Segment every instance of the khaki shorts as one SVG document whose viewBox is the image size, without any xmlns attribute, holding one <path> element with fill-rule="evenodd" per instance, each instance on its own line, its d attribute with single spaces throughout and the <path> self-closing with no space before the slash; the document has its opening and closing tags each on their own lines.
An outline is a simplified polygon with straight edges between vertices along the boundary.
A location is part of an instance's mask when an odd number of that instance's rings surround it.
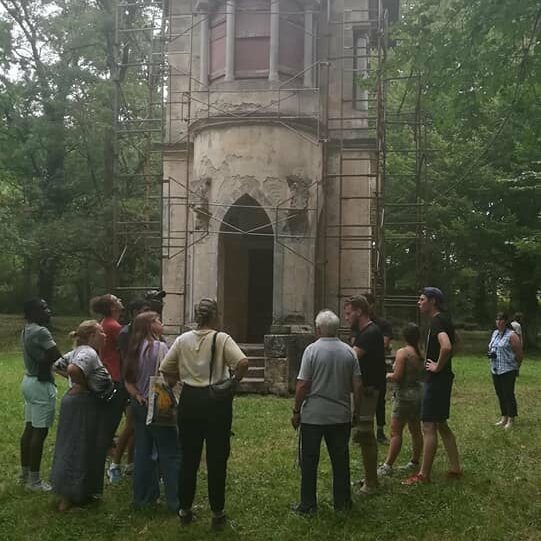
<svg viewBox="0 0 541 541">
<path fill-rule="evenodd" d="M 25 422 L 30 424 L 35 428 L 50 428 L 53 424 L 55 412 L 55 404 L 57 392 L 57 388 L 53 383 L 47 382 L 41 382 L 35 377 L 25 375 L 21 387 L 22 393 L 25 400 Z"/>
<path fill-rule="evenodd" d="M 352 429 L 352 440 L 357 443 L 360 433 L 374 433 L 374 419 L 377 407 L 378 399 L 380 391 L 372 387 L 364 387 L 359 412 L 358 424 Z"/>
</svg>

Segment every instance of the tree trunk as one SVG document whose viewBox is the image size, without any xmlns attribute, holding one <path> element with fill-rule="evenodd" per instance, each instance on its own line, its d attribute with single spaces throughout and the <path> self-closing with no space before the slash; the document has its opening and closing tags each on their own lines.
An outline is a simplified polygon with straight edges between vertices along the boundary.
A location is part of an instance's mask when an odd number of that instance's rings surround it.
<svg viewBox="0 0 541 541">
<path fill-rule="evenodd" d="M 524 256 L 520 257 L 516 257 L 513 263 L 512 305 L 516 311 L 522 312 L 523 316 L 523 336 L 524 346 L 527 351 L 538 348 L 537 340 L 538 330 L 539 304 L 537 299 L 538 291 L 538 284 L 536 278 L 538 276 L 535 257 L 531 256 Z"/>
</svg>

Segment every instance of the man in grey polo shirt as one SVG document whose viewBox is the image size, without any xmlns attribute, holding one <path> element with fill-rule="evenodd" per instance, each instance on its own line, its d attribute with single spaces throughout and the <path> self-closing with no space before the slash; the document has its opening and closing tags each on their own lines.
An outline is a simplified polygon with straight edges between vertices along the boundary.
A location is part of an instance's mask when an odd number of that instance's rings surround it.
<svg viewBox="0 0 541 541">
<path fill-rule="evenodd" d="M 352 415 L 350 393 L 354 393 L 355 410 L 358 408 L 361 389 L 360 369 L 356 356 L 352 348 L 341 341 L 337 336 L 340 323 L 339 318 L 329 310 L 323 310 L 317 316 L 315 321 L 318 340 L 307 347 L 303 355 L 296 387 L 295 404 L 291 421 L 294 428 L 300 427 L 301 447 L 300 451 L 301 469 L 301 501 L 293 510 L 301 514 L 313 514 L 317 509 L 317 471 L 320 454 L 321 439 L 324 438 L 332 465 L 333 473 L 333 489 L 334 509 L 339 510 L 351 508 L 349 456 L 349 442 Z"/>
</svg>

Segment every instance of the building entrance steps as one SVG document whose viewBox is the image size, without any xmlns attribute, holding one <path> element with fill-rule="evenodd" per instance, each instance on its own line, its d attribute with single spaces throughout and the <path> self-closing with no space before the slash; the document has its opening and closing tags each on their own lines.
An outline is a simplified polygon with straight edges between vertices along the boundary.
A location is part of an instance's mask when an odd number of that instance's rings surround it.
<svg viewBox="0 0 541 541">
<path fill-rule="evenodd" d="M 250 343 L 238 344 L 245 354 L 249 361 L 249 367 L 247 376 L 241 381 L 238 390 L 239 394 L 252 393 L 256 393 L 260 394 L 268 392 L 267 386 L 265 382 L 265 364 L 264 345 L 261 343 L 256 344 Z"/>
</svg>

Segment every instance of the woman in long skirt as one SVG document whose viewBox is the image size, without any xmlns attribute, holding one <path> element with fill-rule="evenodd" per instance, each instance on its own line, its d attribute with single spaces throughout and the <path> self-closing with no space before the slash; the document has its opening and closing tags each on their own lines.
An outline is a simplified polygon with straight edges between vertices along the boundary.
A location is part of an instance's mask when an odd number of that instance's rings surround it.
<svg viewBox="0 0 541 541">
<path fill-rule="evenodd" d="M 52 489 L 61 496 L 59 510 L 64 511 L 75 505 L 85 505 L 102 492 L 106 454 L 108 442 L 106 426 L 107 412 L 107 400 L 113 391 L 113 384 L 109 374 L 101 362 L 97 352 L 104 342 L 105 335 L 101 326 L 96 320 L 84 321 L 73 334 L 76 341 L 76 348 L 71 354 L 67 366 L 56 366 L 60 372 L 65 371 L 70 379 L 70 387 L 61 401 L 60 414 L 51 477 Z"/>
</svg>

